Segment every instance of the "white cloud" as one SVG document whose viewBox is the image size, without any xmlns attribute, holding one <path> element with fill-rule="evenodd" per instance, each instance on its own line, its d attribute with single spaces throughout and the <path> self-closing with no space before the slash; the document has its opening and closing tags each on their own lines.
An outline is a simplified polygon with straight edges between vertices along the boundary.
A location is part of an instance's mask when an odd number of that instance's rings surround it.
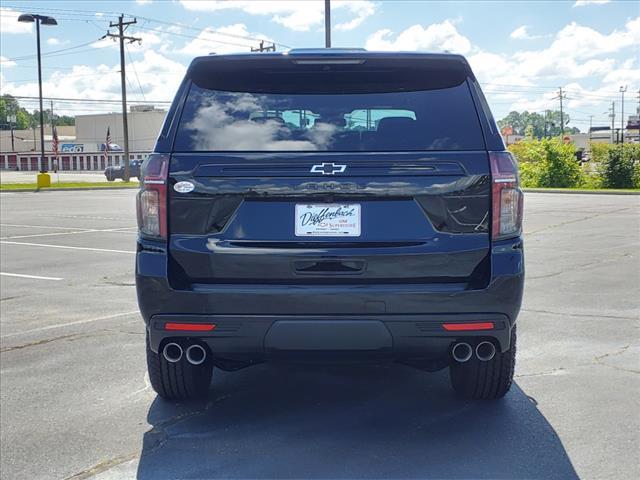
<svg viewBox="0 0 640 480">
<path fill-rule="evenodd" d="M 152 3 L 152 0 L 135 0 L 137 4 L 142 5 L 147 5 Z"/>
<path fill-rule="evenodd" d="M 68 44 L 70 42 L 67 40 L 63 41 L 55 37 L 52 37 L 48 38 L 46 43 L 49 45 L 55 46 Z"/>
<path fill-rule="evenodd" d="M 514 39 L 525 40 L 531 40 L 541 38 L 543 38 L 543 35 L 533 35 L 529 33 L 529 26 L 523 25 L 511 32 L 510 37 Z"/>
<path fill-rule="evenodd" d="M 603 34 L 591 28 L 582 26 L 572 22 L 557 33 L 554 40 L 549 47 L 541 50 L 519 51 L 513 55 L 516 67 L 524 77 L 554 77 L 577 78 L 606 74 L 613 66 L 613 59 L 595 59 L 595 57 L 613 53 L 640 44 L 640 17 L 627 21 L 624 30 L 615 30 L 608 34 Z"/>
<path fill-rule="evenodd" d="M 359 26 L 369 17 L 375 14 L 376 6 L 374 3 L 367 1 L 354 1 L 352 2 L 344 2 L 346 7 L 355 17 L 350 20 L 349 21 L 335 24 L 335 30 L 342 31 L 347 31 L 355 29 Z M 336 2 L 332 4 L 332 8 L 340 8 L 340 2 Z"/>
<path fill-rule="evenodd" d="M 11 60 L 4 56 L 0 56 L 0 67 L 3 69 L 12 67 L 16 65 L 16 61 Z"/>
<path fill-rule="evenodd" d="M 96 66 L 77 65 L 70 71 L 56 71 L 42 83 L 45 95 L 51 95 L 54 91 L 56 97 L 75 98 L 94 98 L 120 100 L 120 85 L 119 62 L 116 55 L 112 65 L 103 64 Z M 184 75 L 186 67 L 152 50 L 146 50 L 142 57 L 127 64 L 127 76 L 129 81 L 128 96 L 131 105 L 142 98 L 138 84 L 139 80 L 147 100 L 171 100 L 172 95 L 177 89 Z M 38 82 L 22 84 L 12 83 L 5 80 L 2 86 L 3 93 L 9 93 L 13 95 L 37 97 L 38 93 Z M 87 113 L 88 104 L 80 102 L 76 104 L 61 104 L 55 108 L 62 114 Z M 100 105 L 91 104 L 90 109 L 97 111 L 117 111 L 119 106 L 110 104 Z"/>
<path fill-rule="evenodd" d="M 246 37 L 259 38 L 271 41 L 268 37 L 259 33 L 255 33 L 249 32 L 244 24 L 236 24 L 222 27 L 216 29 L 207 27 L 198 34 L 197 38 L 189 42 L 176 52 L 192 56 L 207 55 L 211 53 L 223 54 L 227 53 L 244 52 L 250 51 L 250 48 L 256 46 L 256 42 L 252 40 L 246 40 L 236 37 Z"/>
<path fill-rule="evenodd" d="M 366 48 L 372 50 L 390 50 L 413 51 L 421 50 L 436 51 L 448 51 L 454 53 L 458 53 L 465 54 L 471 52 L 471 43 L 469 39 L 459 33 L 456 28 L 453 21 L 449 20 L 440 23 L 430 24 L 425 28 L 418 24 L 411 26 L 403 31 L 392 40 L 393 32 L 387 29 L 380 30 L 371 35 L 366 42 Z"/>
<path fill-rule="evenodd" d="M 99 18 L 104 16 L 104 13 L 102 12 L 96 12 L 95 15 L 96 17 L 100 17 Z"/>
<path fill-rule="evenodd" d="M 18 16 L 22 13 L 9 8 L 0 7 L 0 30 L 4 33 L 13 33 L 17 34 L 22 33 L 30 33 L 32 30 L 32 23 L 28 23 L 18 22 Z"/>
<path fill-rule="evenodd" d="M 524 39 L 528 38 L 528 28 L 526 25 L 522 25 L 511 32 L 510 37 L 514 39 Z"/>
<path fill-rule="evenodd" d="M 273 21 L 295 31 L 308 31 L 313 27 L 322 25 L 324 21 L 324 2 L 318 0 L 310 1 L 289 1 L 285 0 L 267 1 L 245 0 L 226 1 L 222 0 L 180 0 L 183 7 L 191 11 L 206 11 L 211 12 L 234 9 L 239 10 L 251 15 L 270 15 Z M 358 26 L 375 11 L 375 4 L 368 0 L 335 0 L 332 4 L 332 14 L 340 14 L 343 10 L 355 17 L 349 20 L 335 25 L 337 30 L 351 30 Z"/>
<path fill-rule="evenodd" d="M 590 5 L 600 5 L 610 3 L 611 0 L 576 0 L 576 1 L 573 6 L 574 7 L 580 7 Z"/>
</svg>

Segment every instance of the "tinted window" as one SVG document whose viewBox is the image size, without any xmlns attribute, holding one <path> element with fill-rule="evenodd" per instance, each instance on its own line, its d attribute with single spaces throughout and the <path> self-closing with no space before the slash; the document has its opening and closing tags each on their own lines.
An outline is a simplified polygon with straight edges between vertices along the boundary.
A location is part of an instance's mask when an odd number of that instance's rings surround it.
<svg viewBox="0 0 640 480">
<path fill-rule="evenodd" d="M 188 95 L 175 142 L 175 151 L 404 151 L 437 150 L 479 150 L 484 148 L 482 132 L 470 92 L 466 83 L 446 88 L 405 92 L 296 94 L 233 92 L 208 89 L 193 84 Z"/>
</svg>

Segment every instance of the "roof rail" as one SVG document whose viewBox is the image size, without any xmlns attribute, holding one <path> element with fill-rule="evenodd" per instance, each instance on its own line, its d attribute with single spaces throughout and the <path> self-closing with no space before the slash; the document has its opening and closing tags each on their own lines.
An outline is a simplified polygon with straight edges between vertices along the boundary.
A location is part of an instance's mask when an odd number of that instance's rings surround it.
<svg viewBox="0 0 640 480">
<path fill-rule="evenodd" d="M 368 51 L 364 48 L 295 48 L 287 51 L 288 55 L 305 54 L 324 54 L 322 55 L 330 54 L 360 53 Z"/>
</svg>

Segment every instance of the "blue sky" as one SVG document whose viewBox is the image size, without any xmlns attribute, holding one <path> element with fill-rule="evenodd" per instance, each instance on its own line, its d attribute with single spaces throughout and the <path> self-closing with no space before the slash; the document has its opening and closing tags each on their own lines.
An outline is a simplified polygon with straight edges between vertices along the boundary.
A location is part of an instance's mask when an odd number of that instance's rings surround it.
<svg viewBox="0 0 640 480">
<path fill-rule="evenodd" d="M 365 47 L 378 50 L 452 51 L 466 55 L 483 86 L 498 119 L 513 109 L 536 111 L 558 108 L 557 88 L 561 86 L 567 90 L 566 108 L 573 125 L 585 130 L 592 114 L 594 126 L 609 123 L 608 109 L 614 100 L 619 120 L 621 86 L 628 86 L 625 102 L 625 113 L 635 112 L 640 83 L 640 2 L 596 0 L 501 2 L 337 1 L 332 1 L 333 45 L 339 47 Z M 35 36 L 31 25 L 16 23 L 19 12 L 46 13 L 58 19 L 58 27 L 43 27 L 44 96 L 76 99 L 117 100 L 120 94 L 118 45 L 108 39 L 99 40 L 120 12 L 139 19 L 126 33 L 142 38 L 142 44 L 128 45 L 128 93 L 131 103 L 142 100 L 169 101 L 193 55 L 247 51 L 263 38 L 277 43 L 278 51 L 291 47 L 321 47 L 324 41 L 322 1 L 207 1 L 203 0 L 61 1 L 32 1 L 2 0 L 0 48 L 1 92 L 33 98 L 37 95 Z M 53 105 L 58 112 L 82 113 L 119 110 L 117 104 L 67 100 Z M 37 104 L 32 100 L 22 100 L 29 110 Z"/>
</svg>

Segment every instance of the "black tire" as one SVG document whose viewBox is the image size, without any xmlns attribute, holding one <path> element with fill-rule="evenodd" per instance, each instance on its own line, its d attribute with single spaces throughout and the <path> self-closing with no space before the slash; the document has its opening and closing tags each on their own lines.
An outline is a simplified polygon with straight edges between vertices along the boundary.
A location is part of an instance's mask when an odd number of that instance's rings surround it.
<svg viewBox="0 0 640 480">
<path fill-rule="evenodd" d="M 485 399 L 498 399 L 503 397 L 511 388 L 514 372 L 516 352 L 516 327 L 514 326 L 511 332 L 511 342 L 510 349 L 503 353 L 497 351 L 493 359 L 486 361 L 480 361 L 474 355 L 469 361 L 462 363 L 452 363 L 450 367 L 450 378 L 453 389 L 461 397 L 474 400 Z"/>
<path fill-rule="evenodd" d="M 211 382 L 213 367 L 210 354 L 205 362 L 197 366 L 189 364 L 184 357 L 179 361 L 175 363 L 168 362 L 161 354 L 152 351 L 147 337 L 146 346 L 147 366 L 151 385 L 158 395 L 165 399 L 172 400 L 187 400 L 206 397 Z"/>
</svg>

